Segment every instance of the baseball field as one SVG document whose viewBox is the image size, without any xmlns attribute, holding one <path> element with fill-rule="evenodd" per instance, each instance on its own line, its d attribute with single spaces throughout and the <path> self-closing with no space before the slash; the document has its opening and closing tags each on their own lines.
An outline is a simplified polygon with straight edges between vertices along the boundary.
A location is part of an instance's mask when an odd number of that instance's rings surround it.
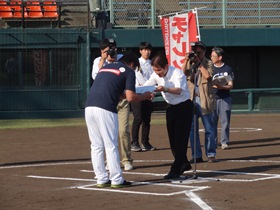
<svg viewBox="0 0 280 210">
<path fill-rule="evenodd" d="M 125 179 L 134 183 L 131 187 L 119 189 L 103 188 L 96 188 L 96 182 L 90 159 L 90 144 L 85 124 L 83 119 L 6 120 L 0 120 L 0 210 L 35 210 L 42 209 L 59 210 L 78 209 L 109 210 L 113 209 L 154 210 L 160 209 L 177 210 L 187 209 L 218 210 L 280 210 L 280 114 L 232 114 L 230 150 L 217 149 L 217 163 L 208 163 L 204 154 L 205 162 L 196 164 L 191 171 L 184 173 L 190 178 L 180 181 L 167 181 L 162 178 L 168 172 L 173 159 L 169 146 L 165 122 L 165 115 L 153 113 L 150 140 L 151 144 L 158 149 L 154 151 L 132 153 L 134 170 L 122 172 Z M 201 142 L 204 146 L 204 135 L 203 126 L 200 125 Z M 191 158 L 191 151 L 188 147 L 188 157 Z M 193 174 L 197 174 L 197 179 L 193 179 Z"/>
</svg>

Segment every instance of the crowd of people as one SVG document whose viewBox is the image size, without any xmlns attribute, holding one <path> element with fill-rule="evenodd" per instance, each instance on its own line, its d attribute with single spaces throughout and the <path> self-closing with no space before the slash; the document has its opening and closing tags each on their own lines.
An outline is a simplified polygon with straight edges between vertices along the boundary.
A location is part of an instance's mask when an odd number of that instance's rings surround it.
<svg viewBox="0 0 280 210">
<path fill-rule="evenodd" d="M 190 51 L 186 53 L 185 60 L 181 69 L 170 66 L 164 52 L 159 52 L 150 60 L 152 49 L 151 43 L 143 42 L 139 43 L 139 50 L 140 56 L 137 57 L 134 53 L 130 52 L 123 55 L 117 53 L 117 44 L 113 38 L 106 38 L 100 42 L 100 56 L 93 61 L 92 76 L 93 82 L 86 102 L 85 117 L 89 137 L 91 144 L 91 156 L 93 168 L 97 179 L 97 187 L 108 187 L 117 188 L 129 186 L 131 182 L 125 180 L 122 175 L 122 171 L 119 163 L 120 157 L 118 150 L 118 141 L 120 141 L 121 162 L 125 170 L 133 170 L 133 160 L 130 152 L 153 151 L 157 149 L 152 145 L 149 138 L 153 108 L 152 100 L 156 92 L 160 93 L 167 104 L 166 111 L 166 125 L 170 147 L 174 160 L 169 171 L 163 179 L 178 179 L 184 172 L 192 169 L 191 164 L 204 162 L 199 133 L 199 118 L 201 118 L 205 130 L 204 140 L 205 155 L 209 163 L 216 162 L 216 150 L 220 145 L 222 150 L 229 149 L 229 134 L 231 110 L 231 100 L 230 91 L 233 87 L 234 74 L 231 67 L 223 62 L 224 50 L 216 46 L 212 50 L 210 59 L 206 59 L 206 47 L 201 41 L 195 42 Z M 137 92 L 137 88 L 143 86 L 155 87 L 143 93 Z M 190 140 L 192 159 L 188 160 L 187 155 L 188 141 Z M 131 133 L 129 129 L 129 115 L 131 109 L 133 116 Z M 218 137 L 218 125 L 219 119 L 221 124 L 221 136 Z"/>
</svg>

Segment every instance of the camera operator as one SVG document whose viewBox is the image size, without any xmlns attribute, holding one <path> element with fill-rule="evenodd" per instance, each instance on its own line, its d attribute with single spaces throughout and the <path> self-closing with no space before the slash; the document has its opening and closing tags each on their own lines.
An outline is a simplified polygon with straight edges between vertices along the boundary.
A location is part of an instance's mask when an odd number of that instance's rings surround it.
<svg viewBox="0 0 280 210">
<path fill-rule="evenodd" d="M 122 54 L 117 54 L 117 49 L 115 40 L 111 38 L 104 38 L 100 43 L 100 48 L 101 56 L 96 58 L 93 63 L 92 72 L 92 77 L 93 81 L 94 81 L 97 74 L 100 69 L 105 65 L 116 61 L 122 57 Z"/>
<path fill-rule="evenodd" d="M 131 141 L 129 129 L 129 114 L 130 110 L 129 103 L 126 99 L 121 99 L 123 100 L 120 100 L 117 106 L 119 126 L 119 131 L 120 147 L 121 153 L 122 163 L 124 167 L 124 170 L 131 170 L 133 169 L 132 162 L 133 161 L 131 157 L 131 145 L 130 143 Z M 100 48 L 101 56 L 96 58 L 93 63 L 92 75 L 92 79 L 95 80 L 95 78 L 100 69 L 104 66 L 113 62 L 115 62 L 120 59 L 123 55 L 121 54 L 117 54 L 117 49 L 115 40 L 111 38 L 104 38 L 100 43 Z"/>
<path fill-rule="evenodd" d="M 195 109 L 196 119 L 193 120 L 192 126 L 190 134 L 190 140 L 193 159 L 189 162 L 194 163 L 194 160 L 198 163 L 203 161 L 200 141 L 199 134 L 199 126 L 198 119 L 200 116 L 205 128 L 205 152 L 209 162 L 215 162 L 216 150 L 216 146 L 213 123 L 212 118 L 213 111 L 215 110 L 215 103 L 212 91 L 212 83 L 213 65 L 212 61 L 205 57 L 206 50 L 206 46 L 200 41 L 197 42 L 193 43 L 192 52 L 186 53 L 186 59 L 182 67 L 182 69 L 185 74 L 186 75 L 191 97 L 191 100 L 195 102 Z M 194 141 L 196 142 L 196 151 L 194 151 Z M 194 140 L 194 132 L 196 135 L 196 139 Z M 196 161 L 194 158 L 194 154 L 196 154 Z M 194 123 L 196 123 L 195 127 Z M 194 126 L 196 129 L 194 130 Z"/>
</svg>

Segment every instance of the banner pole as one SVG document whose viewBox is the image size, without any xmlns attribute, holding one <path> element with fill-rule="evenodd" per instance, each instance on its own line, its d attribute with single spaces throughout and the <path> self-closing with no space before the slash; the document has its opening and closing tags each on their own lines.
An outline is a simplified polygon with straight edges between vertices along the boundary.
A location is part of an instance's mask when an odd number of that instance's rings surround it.
<svg viewBox="0 0 280 210">
<path fill-rule="evenodd" d="M 171 16 L 177 15 L 183 13 L 187 13 L 194 10 L 195 9 L 185 9 L 178 12 L 175 12 L 162 15 L 157 16 L 161 19 L 162 17 Z M 208 7 L 206 6 L 203 7 L 195 8 L 196 12 L 198 9 L 204 9 Z"/>
<path fill-rule="evenodd" d="M 198 36 L 197 37 L 200 42 L 201 40 L 201 39 L 199 27 L 198 15 L 197 8 L 195 8 L 191 11 L 196 15 L 196 23 Z"/>
</svg>

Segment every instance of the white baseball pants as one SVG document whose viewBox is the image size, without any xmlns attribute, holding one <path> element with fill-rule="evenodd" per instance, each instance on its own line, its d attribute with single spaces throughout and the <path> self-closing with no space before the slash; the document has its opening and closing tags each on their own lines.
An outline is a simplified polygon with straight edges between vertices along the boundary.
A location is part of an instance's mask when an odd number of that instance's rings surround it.
<svg viewBox="0 0 280 210">
<path fill-rule="evenodd" d="M 101 184 L 106 183 L 110 178 L 112 185 L 121 184 L 124 180 L 122 176 L 122 171 L 120 167 L 120 161 L 118 147 L 118 118 L 117 113 L 110 112 L 106 110 L 96 107 L 86 107 L 85 112 L 85 118 L 88 131 L 89 138 L 91 143 L 91 155 L 92 163 L 95 174 L 97 178 L 97 184 Z M 104 155 L 104 151 L 106 151 L 106 156 L 107 162 L 109 169 L 110 174 L 109 176 L 105 168 Z"/>
</svg>

